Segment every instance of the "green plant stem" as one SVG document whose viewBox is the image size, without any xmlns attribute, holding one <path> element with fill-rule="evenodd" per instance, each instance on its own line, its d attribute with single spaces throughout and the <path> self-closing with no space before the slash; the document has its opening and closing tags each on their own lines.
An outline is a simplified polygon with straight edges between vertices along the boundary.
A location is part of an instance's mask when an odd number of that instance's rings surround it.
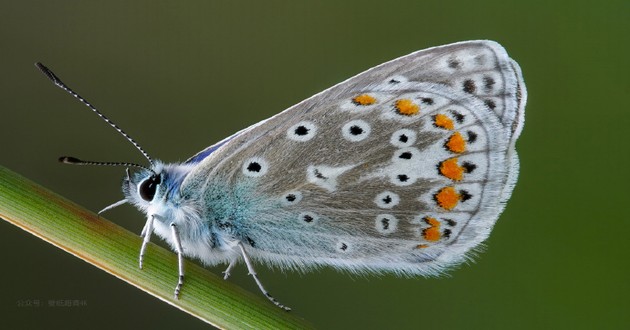
<svg viewBox="0 0 630 330">
<path fill-rule="evenodd" d="M 177 259 L 174 253 L 153 244 L 149 246 L 143 269 L 138 268 L 138 256 L 141 240 L 139 236 L 101 217 L 5 168 L 0 167 L 0 218 L 9 222 L 71 254 L 204 321 L 220 328 L 256 329 L 277 328 L 291 328 L 295 329 L 312 328 L 305 321 L 292 314 L 281 310 L 260 296 L 246 291 L 222 279 L 201 267 L 189 262 L 185 264 L 186 278 L 182 293 L 179 300 L 174 299 L 173 292 L 177 279 Z"/>
</svg>

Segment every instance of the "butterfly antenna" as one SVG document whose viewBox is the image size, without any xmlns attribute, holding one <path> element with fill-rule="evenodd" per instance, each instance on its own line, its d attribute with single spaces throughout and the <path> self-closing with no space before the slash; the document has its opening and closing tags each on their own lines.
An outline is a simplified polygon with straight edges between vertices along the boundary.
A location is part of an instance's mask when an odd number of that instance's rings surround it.
<svg viewBox="0 0 630 330">
<path fill-rule="evenodd" d="M 154 165 L 152 159 L 144 149 L 139 144 L 112 121 L 104 115 L 85 99 L 71 89 L 56 76 L 50 69 L 38 61 L 35 65 L 45 75 L 57 86 L 61 88 L 76 98 L 81 102 L 88 107 L 102 119 L 112 127 L 115 129 L 139 150 L 149 162 L 152 165 Z M 74 163 L 70 162 L 70 164 L 81 165 L 88 165 L 85 163 L 90 163 L 89 165 L 113 165 L 113 166 L 126 164 L 130 166 L 146 168 L 137 164 L 125 163 L 116 163 L 94 162 L 87 162 L 79 161 L 82 163 Z"/>
<path fill-rule="evenodd" d="M 86 165 L 109 166 L 117 166 L 132 167 L 141 168 L 149 171 L 155 173 L 151 168 L 141 165 L 133 163 L 125 162 L 109 162 L 91 161 L 87 161 L 79 159 L 74 157 L 68 156 L 63 156 L 58 159 L 61 163 L 73 165 Z"/>
</svg>

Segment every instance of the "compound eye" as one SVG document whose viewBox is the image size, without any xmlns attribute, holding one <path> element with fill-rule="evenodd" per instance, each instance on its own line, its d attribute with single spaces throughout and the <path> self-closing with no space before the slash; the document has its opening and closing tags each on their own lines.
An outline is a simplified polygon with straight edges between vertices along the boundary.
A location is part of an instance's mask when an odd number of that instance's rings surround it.
<svg viewBox="0 0 630 330">
<path fill-rule="evenodd" d="M 155 195 L 157 188 L 157 186 L 161 183 L 161 179 L 159 175 L 153 175 L 142 182 L 139 186 L 138 190 L 140 197 L 144 200 L 148 202 L 152 201 Z"/>
</svg>

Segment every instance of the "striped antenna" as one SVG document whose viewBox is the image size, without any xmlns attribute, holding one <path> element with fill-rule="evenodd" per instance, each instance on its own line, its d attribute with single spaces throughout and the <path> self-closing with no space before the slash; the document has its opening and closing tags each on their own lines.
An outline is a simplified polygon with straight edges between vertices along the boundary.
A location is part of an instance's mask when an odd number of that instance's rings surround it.
<svg viewBox="0 0 630 330">
<path fill-rule="evenodd" d="M 149 162 L 152 166 L 154 164 L 151 158 L 145 150 L 132 138 L 113 122 L 99 111 L 89 102 L 71 89 L 56 76 L 51 70 L 41 63 L 38 62 L 34 65 L 40 70 L 57 86 L 61 88 L 76 98 L 81 102 L 88 107 L 102 119 L 112 127 L 115 129 L 139 150 Z M 136 164 L 120 163 L 115 163 L 118 165 L 127 164 L 131 166 L 147 168 Z M 100 163 L 96 162 L 92 165 L 115 165 L 113 164 Z M 72 163 L 78 165 L 88 165 L 84 163 Z"/>
<path fill-rule="evenodd" d="M 117 166 L 132 167 L 141 168 L 147 170 L 156 174 L 152 169 L 138 164 L 126 162 L 111 162 L 91 161 L 87 161 L 79 159 L 74 157 L 68 156 L 63 156 L 58 159 L 61 163 L 73 165 L 86 165 L 109 166 Z"/>
</svg>

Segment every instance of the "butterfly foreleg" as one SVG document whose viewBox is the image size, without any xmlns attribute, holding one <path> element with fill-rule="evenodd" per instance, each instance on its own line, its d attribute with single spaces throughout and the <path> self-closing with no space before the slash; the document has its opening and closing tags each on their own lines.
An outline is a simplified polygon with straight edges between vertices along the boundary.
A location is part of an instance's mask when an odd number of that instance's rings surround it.
<svg viewBox="0 0 630 330">
<path fill-rule="evenodd" d="M 184 268 L 183 261 L 184 263 L 183 254 L 183 250 L 179 234 L 177 227 L 175 223 L 170 223 L 172 237 L 174 242 L 178 258 L 178 272 L 179 276 L 178 278 L 178 282 L 175 288 L 174 295 L 174 299 L 179 299 L 179 295 L 184 282 Z"/>
<path fill-rule="evenodd" d="M 179 299 L 179 295 L 181 291 L 184 281 L 184 266 L 183 249 L 181 244 L 181 240 L 175 223 L 170 224 L 172 239 L 174 243 L 178 258 L 178 282 L 175 288 L 174 295 L 174 299 Z M 155 215 L 149 216 L 145 225 L 140 235 L 143 237 L 143 242 L 140 250 L 139 261 L 139 268 L 142 269 L 143 267 L 143 261 L 145 252 L 151 236 L 154 230 Z"/>
<path fill-rule="evenodd" d="M 153 216 L 149 216 L 141 233 L 141 237 L 143 237 L 143 242 L 141 246 L 139 257 L 139 268 L 142 269 L 143 267 L 143 260 L 146 249 L 153 231 L 154 216 L 152 215 Z"/>
</svg>

